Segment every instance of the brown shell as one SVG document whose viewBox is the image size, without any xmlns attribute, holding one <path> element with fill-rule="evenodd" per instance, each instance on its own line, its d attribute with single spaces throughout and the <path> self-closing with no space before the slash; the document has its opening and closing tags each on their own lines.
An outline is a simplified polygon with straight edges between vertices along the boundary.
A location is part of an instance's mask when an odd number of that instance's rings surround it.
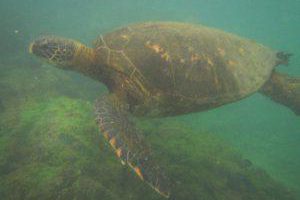
<svg viewBox="0 0 300 200">
<path fill-rule="evenodd" d="M 155 91 L 167 97 L 169 104 L 185 104 L 197 102 L 198 106 L 197 110 L 220 105 L 230 102 L 235 101 L 255 92 L 268 80 L 277 61 L 276 52 L 251 40 L 245 39 L 238 36 L 215 29 L 203 26 L 179 23 L 146 23 L 129 26 L 118 30 L 99 38 L 96 43 L 96 50 L 109 49 L 106 54 L 107 58 L 107 63 L 117 70 L 125 73 L 129 77 L 138 75 L 141 85 L 146 84 L 145 88 L 151 92 Z"/>
</svg>

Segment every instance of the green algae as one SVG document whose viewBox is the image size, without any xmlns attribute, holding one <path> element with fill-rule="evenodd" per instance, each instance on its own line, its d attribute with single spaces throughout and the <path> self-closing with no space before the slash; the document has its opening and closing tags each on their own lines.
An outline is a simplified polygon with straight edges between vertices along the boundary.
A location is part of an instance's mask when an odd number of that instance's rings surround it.
<svg viewBox="0 0 300 200">
<path fill-rule="evenodd" d="M 80 180 L 87 182 L 97 182 L 93 188 L 96 193 L 100 189 L 110 191 L 99 182 L 95 180 L 92 174 L 86 177 L 86 169 L 93 169 L 99 172 L 106 172 L 97 158 L 92 158 L 101 155 L 96 141 L 101 142 L 96 138 L 97 132 L 96 127 L 91 110 L 92 106 L 87 102 L 80 102 L 64 97 L 54 99 L 50 99 L 46 102 L 35 104 L 29 103 L 23 107 L 19 117 L 19 121 L 18 125 L 10 135 L 9 140 L 5 140 L 6 146 L 2 148 L 1 155 L 6 155 L 1 164 L 1 196 L 10 199 L 55 199 L 61 196 L 67 200 L 73 192 L 75 185 L 82 184 Z M 97 165 L 92 162 L 98 161 Z M 113 159 L 113 156 L 108 157 Z M 1 137 L 1 143 L 3 138 Z"/>
<path fill-rule="evenodd" d="M 263 170 L 256 167 L 248 159 L 243 159 L 239 153 L 227 143 L 212 133 L 198 132 L 193 131 L 176 120 L 170 121 L 160 123 L 156 123 L 157 130 L 150 126 L 145 126 L 152 130 L 149 133 L 148 139 L 156 146 L 155 150 L 158 155 L 162 156 L 165 161 L 161 160 L 168 167 L 168 171 L 173 180 L 174 193 L 175 199 L 231 199 L 229 200 L 252 199 L 260 200 L 269 199 L 294 199 L 293 194 L 281 184 L 275 181 Z"/>
<path fill-rule="evenodd" d="M 110 148 L 99 134 L 95 122 L 93 114 L 93 105 L 89 102 L 81 100 L 76 100 L 66 97 L 50 98 L 45 102 L 35 103 L 29 102 L 23 106 L 19 115 L 18 126 L 6 138 L 0 137 L 0 143 L 5 144 L 1 149 L 0 155 L 5 155 L 0 164 L 1 173 L 0 190 L 0 195 L 8 199 L 111 199 L 163 199 L 139 180 L 128 168 L 121 165 Z M 232 200 L 239 199 L 293 199 L 290 193 L 281 185 L 272 180 L 265 172 L 254 167 L 251 162 L 242 158 L 234 149 L 211 133 L 196 133 L 176 120 L 169 120 L 164 122 L 159 120 L 139 123 L 139 127 L 144 129 L 146 139 L 152 144 L 155 156 L 169 175 L 172 181 L 173 198 L 178 199 L 228 199 Z"/>
</svg>

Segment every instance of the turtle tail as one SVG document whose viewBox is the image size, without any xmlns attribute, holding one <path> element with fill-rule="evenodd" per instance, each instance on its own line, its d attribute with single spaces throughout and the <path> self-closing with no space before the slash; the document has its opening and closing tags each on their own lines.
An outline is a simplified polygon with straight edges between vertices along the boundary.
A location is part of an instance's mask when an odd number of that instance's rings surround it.
<svg viewBox="0 0 300 200">
<path fill-rule="evenodd" d="M 294 54 L 284 52 L 280 51 L 282 52 L 277 52 L 276 56 L 277 56 L 278 59 L 277 64 L 278 65 L 282 64 L 283 65 L 288 65 L 289 63 L 289 61 L 290 57 Z"/>
<path fill-rule="evenodd" d="M 274 71 L 271 76 L 269 80 L 267 81 L 263 87 L 260 92 L 269 97 L 273 100 L 290 108 L 295 114 L 300 115 L 300 78 L 291 77 L 285 74 L 280 73 Z"/>
</svg>

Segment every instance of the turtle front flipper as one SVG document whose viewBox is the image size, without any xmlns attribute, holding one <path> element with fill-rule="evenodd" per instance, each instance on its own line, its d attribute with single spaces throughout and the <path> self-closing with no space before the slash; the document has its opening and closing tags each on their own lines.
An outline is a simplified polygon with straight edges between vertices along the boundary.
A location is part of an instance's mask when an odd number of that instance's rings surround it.
<svg viewBox="0 0 300 200">
<path fill-rule="evenodd" d="M 263 87 L 260 92 L 268 96 L 273 100 L 290 108 L 295 114 L 300 115 L 300 78 L 296 78 L 277 72 L 274 71 L 271 76 L 269 80 L 267 82 Z"/>
<path fill-rule="evenodd" d="M 169 189 L 169 182 L 167 177 L 156 163 L 153 161 L 151 151 L 149 145 L 144 140 L 138 129 L 134 125 L 132 121 L 130 121 L 130 114 L 127 110 L 126 106 L 119 101 L 114 95 L 111 95 L 103 97 L 96 102 L 95 110 L 99 127 L 104 136 L 109 142 L 112 147 L 123 164 L 129 165 L 139 177 L 141 179 L 147 183 L 160 194 L 168 198 L 170 194 Z"/>
</svg>

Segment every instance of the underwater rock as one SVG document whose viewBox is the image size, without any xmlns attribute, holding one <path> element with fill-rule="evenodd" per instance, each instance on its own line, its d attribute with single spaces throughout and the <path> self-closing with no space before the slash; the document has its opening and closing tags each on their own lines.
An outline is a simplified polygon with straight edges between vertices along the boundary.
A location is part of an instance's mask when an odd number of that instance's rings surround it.
<svg viewBox="0 0 300 200">
<path fill-rule="evenodd" d="M 19 115 L 18 125 L 11 132 L 1 131 L 0 144 L 0 195 L 5 199 L 93 199 L 110 200 L 149 199 L 153 200 L 164 199 L 140 182 L 126 167 L 122 167 L 114 156 L 112 151 L 99 135 L 93 116 L 93 107 L 90 102 L 75 100 L 65 97 L 61 97 L 42 102 L 24 104 Z M 173 199 L 180 200 L 216 199 L 233 200 L 245 200 L 249 199 L 264 200 L 293 200 L 292 194 L 283 186 L 276 182 L 263 171 L 245 162 L 232 148 L 223 141 L 208 133 L 195 132 L 175 121 L 161 122 L 157 120 L 154 127 L 151 122 L 143 122 L 138 125 L 145 130 L 145 136 L 154 146 L 154 155 L 170 175 L 172 182 Z"/>
<path fill-rule="evenodd" d="M 196 132 L 185 126 L 179 122 L 172 120 L 160 125 L 156 124 L 155 128 L 145 124 L 148 137 L 156 147 L 158 158 L 167 167 L 166 169 L 172 178 L 174 184 L 172 191 L 175 191 L 172 198 L 177 199 L 193 200 L 198 199 L 212 200 L 214 199 L 243 200 L 253 199 L 258 200 L 269 200 L 274 199 L 279 200 L 296 199 L 293 193 L 283 185 L 279 183 L 269 176 L 265 171 L 254 166 L 249 160 L 245 159 L 228 144 L 224 141 L 210 133 L 200 132 Z"/>
<path fill-rule="evenodd" d="M 0 145 L 1 143 L 0 153 L 1 157 L 0 162 L 0 195 L 6 199 L 98 199 L 98 198 L 110 200 L 119 199 L 120 192 L 115 192 L 116 183 L 120 182 L 118 176 L 122 171 L 118 163 L 114 161 L 112 153 L 105 148 L 100 151 L 99 144 L 101 141 L 93 118 L 92 105 L 87 102 L 75 101 L 71 99 L 62 97 L 57 99 L 50 99 L 49 101 L 41 103 L 29 103 L 23 107 L 19 117 L 19 122 L 14 131 L 8 133 L 1 131 Z"/>
</svg>

